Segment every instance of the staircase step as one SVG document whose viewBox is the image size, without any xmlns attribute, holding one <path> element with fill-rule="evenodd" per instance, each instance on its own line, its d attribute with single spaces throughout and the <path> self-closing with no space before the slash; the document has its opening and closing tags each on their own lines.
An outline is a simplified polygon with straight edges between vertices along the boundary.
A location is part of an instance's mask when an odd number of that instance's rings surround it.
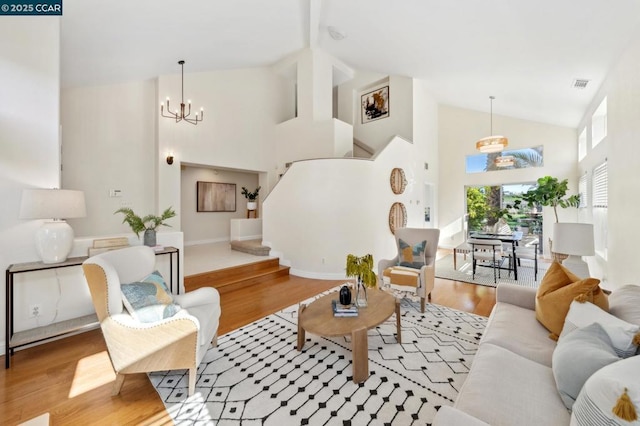
<svg viewBox="0 0 640 426">
<path fill-rule="evenodd" d="M 257 256 L 268 256 L 270 252 L 270 247 L 262 245 L 262 240 L 235 240 L 230 242 L 231 249 L 234 250 L 250 254 Z"/>
<path fill-rule="evenodd" d="M 192 275 L 184 277 L 185 291 L 191 291 L 203 287 L 212 287 L 217 289 L 221 293 L 225 293 L 273 279 L 289 275 L 289 267 L 279 265 L 279 258 L 271 258 L 265 260 L 237 266 Z"/>
</svg>

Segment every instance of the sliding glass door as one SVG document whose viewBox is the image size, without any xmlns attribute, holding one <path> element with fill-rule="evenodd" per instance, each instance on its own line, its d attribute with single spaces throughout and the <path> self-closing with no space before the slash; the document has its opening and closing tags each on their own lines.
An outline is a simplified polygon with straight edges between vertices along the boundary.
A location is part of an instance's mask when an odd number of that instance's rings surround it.
<svg viewBox="0 0 640 426">
<path fill-rule="evenodd" d="M 543 233 L 542 220 L 542 206 L 529 207 L 524 205 L 517 209 L 513 207 L 516 197 L 536 186 L 535 182 L 521 184 L 505 184 L 494 186 L 465 186 L 466 200 L 466 211 L 468 219 L 467 230 L 471 231 L 484 231 L 493 232 L 494 225 L 502 218 L 507 223 L 512 231 L 523 231 L 523 241 L 531 241 L 538 238 L 539 244 L 539 251 L 542 252 Z"/>
</svg>

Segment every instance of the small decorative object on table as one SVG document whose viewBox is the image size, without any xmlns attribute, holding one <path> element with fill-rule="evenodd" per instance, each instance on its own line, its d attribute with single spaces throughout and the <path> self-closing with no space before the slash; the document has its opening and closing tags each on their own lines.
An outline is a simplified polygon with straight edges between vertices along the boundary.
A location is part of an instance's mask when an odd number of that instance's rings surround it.
<svg viewBox="0 0 640 426">
<path fill-rule="evenodd" d="M 163 222 L 177 215 L 171 206 L 163 212 L 161 216 L 158 216 L 150 214 L 143 217 L 136 215 L 131 208 L 124 208 L 124 207 L 117 210 L 114 214 L 119 213 L 123 213 L 125 216 L 122 223 L 127 223 L 135 234 L 139 237 L 139 233 L 144 231 L 144 245 L 151 247 L 156 246 L 156 230 L 161 226 L 171 226 Z"/>
<path fill-rule="evenodd" d="M 350 254 L 347 256 L 346 271 L 346 277 L 356 277 L 356 299 L 355 304 L 359 307 L 367 307 L 367 302 L 366 287 L 374 288 L 377 283 L 377 277 L 373 270 L 373 258 L 371 254 L 359 257 Z"/>
<path fill-rule="evenodd" d="M 339 293 L 339 300 L 340 304 L 345 305 L 350 305 L 351 303 L 351 291 L 348 285 L 343 285 L 340 290 Z"/>
<path fill-rule="evenodd" d="M 358 316 L 358 307 L 354 305 L 343 305 L 336 300 L 332 300 L 332 308 L 334 317 L 354 317 Z"/>
</svg>

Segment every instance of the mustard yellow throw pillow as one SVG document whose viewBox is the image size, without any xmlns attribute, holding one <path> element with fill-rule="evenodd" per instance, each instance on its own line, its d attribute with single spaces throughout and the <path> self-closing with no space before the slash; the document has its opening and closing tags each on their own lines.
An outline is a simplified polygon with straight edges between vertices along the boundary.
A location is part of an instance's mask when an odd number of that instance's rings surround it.
<svg viewBox="0 0 640 426">
<path fill-rule="evenodd" d="M 582 279 L 578 277 L 556 261 L 554 261 L 543 278 L 536 296 L 536 319 L 551 332 L 550 337 L 556 341 L 562 331 L 565 319 L 572 301 L 576 299 L 584 302 L 588 301 L 608 312 L 608 302 L 607 297 L 599 287 L 599 279 L 589 278 Z"/>
</svg>

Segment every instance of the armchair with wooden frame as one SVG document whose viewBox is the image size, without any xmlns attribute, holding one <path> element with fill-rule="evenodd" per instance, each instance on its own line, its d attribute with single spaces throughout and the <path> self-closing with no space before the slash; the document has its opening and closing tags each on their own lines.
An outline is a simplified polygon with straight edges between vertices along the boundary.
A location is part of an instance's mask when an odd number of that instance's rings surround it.
<svg viewBox="0 0 640 426">
<path fill-rule="evenodd" d="M 392 259 L 383 259 L 378 262 L 378 275 L 383 282 L 393 285 L 414 287 L 421 301 L 421 312 L 425 311 L 425 298 L 431 299 L 431 293 L 435 284 L 435 269 L 436 257 L 439 241 L 440 230 L 432 228 L 397 228 L 395 232 L 396 247 L 398 248 L 398 254 Z M 400 240 L 411 247 L 418 245 L 426 241 L 424 248 L 424 252 L 420 258 L 415 260 L 415 264 L 411 266 L 402 266 L 401 255 Z"/>
<path fill-rule="evenodd" d="M 211 344 L 216 344 L 217 330 L 221 311 L 219 293 L 212 287 L 203 288 L 181 295 L 172 295 L 173 301 L 180 306 L 180 310 L 171 317 L 152 322 L 139 322 L 124 308 L 121 284 L 136 282 L 154 272 L 156 259 L 154 250 L 145 246 L 136 246 L 128 248 L 111 251 L 94 256 L 86 260 L 82 266 L 106 344 L 109 357 L 116 375 L 112 396 L 119 394 L 126 374 L 181 369 L 187 369 L 189 373 L 188 392 L 191 396 L 195 392 L 196 370 Z"/>
</svg>

